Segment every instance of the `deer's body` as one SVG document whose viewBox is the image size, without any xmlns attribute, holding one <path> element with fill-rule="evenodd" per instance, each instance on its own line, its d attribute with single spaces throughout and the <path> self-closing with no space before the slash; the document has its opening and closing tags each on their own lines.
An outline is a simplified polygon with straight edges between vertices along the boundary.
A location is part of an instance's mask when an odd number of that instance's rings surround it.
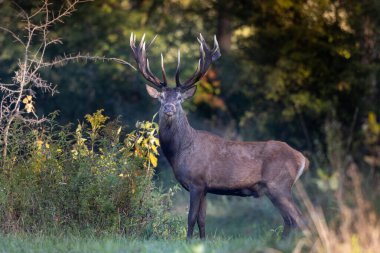
<svg viewBox="0 0 380 253">
<path fill-rule="evenodd" d="M 277 141 L 257 142 L 243 142 L 226 140 L 208 132 L 193 129 L 189 124 L 183 111 L 176 121 L 167 122 L 164 115 L 160 116 L 159 128 L 160 128 L 159 136 L 162 149 L 166 157 L 172 166 L 175 177 L 184 188 L 188 190 L 193 186 L 202 187 L 207 192 L 216 194 L 261 197 L 265 192 L 268 184 L 287 184 L 290 188 L 301 174 L 308 162 L 306 158 L 299 152 L 293 149 L 285 143 Z M 287 178 L 286 182 L 283 178 Z"/>
<path fill-rule="evenodd" d="M 150 72 L 146 53 L 153 41 L 146 47 L 144 37 L 137 48 L 135 44 L 135 36 L 131 35 L 131 45 L 139 70 L 148 81 L 152 83 L 154 87 L 146 86 L 149 94 L 161 102 L 159 114 L 159 134 L 160 144 L 165 155 L 172 167 L 175 177 L 182 186 L 190 192 L 190 204 L 188 218 L 188 226 L 187 237 L 192 238 L 195 223 L 198 223 L 201 238 L 205 238 L 206 197 L 207 193 L 227 195 L 248 196 L 260 197 L 265 194 L 279 210 L 284 220 L 285 226 L 285 235 L 293 226 L 302 225 L 302 216 L 292 198 L 291 189 L 296 180 L 300 177 L 303 171 L 308 168 L 309 162 L 302 154 L 285 143 L 277 141 L 257 142 L 242 142 L 226 140 L 208 132 L 196 130 L 191 127 L 182 108 L 181 103 L 195 94 L 197 81 L 206 73 L 210 63 L 220 57 L 219 48 L 215 37 L 215 48 L 209 49 L 202 36 L 199 37 L 201 56 L 197 70 L 192 77 L 182 84 L 179 79 L 179 54 L 176 75 L 177 88 L 167 88 L 166 77 L 162 58 L 163 83 Z"/>
</svg>

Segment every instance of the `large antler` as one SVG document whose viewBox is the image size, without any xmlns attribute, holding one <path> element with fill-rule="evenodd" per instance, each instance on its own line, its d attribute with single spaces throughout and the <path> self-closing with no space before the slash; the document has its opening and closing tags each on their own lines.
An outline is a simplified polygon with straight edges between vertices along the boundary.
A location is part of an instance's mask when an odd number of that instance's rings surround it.
<svg viewBox="0 0 380 253">
<path fill-rule="evenodd" d="M 156 88 L 160 89 L 167 86 L 167 80 L 165 71 L 164 66 L 163 57 L 161 53 L 161 64 L 163 79 L 163 81 L 159 81 L 161 80 L 155 76 L 150 69 L 149 62 L 147 58 L 147 53 L 150 47 L 153 43 L 157 37 L 157 35 L 153 38 L 151 42 L 146 46 L 146 44 L 144 40 L 145 38 L 145 33 L 143 36 L 137 48 L 135 45 L 136 39 L 136 35 L 133 33 L 131 33 L 130 41 L 130 45 L 134 55 L 139 70 L 147 81 L 149 81 Z"/>
<path fill-rule="evenodd" d="M 196 70 L 194 74 L 185 82 L 181 84 L 179 76 L 180 70 L 180 51 L 178 51 L 178 62 L 175 76 L 176 82 L 176 86 L 183 90 L 187 90 L 195 86 L 195 85 L 206 73 L 208 69 L 212 62 L 216 61 L 221 55 L 219 46 L 215 35 L 214 38 L 214 46 L 211 50 L 204 39 L 201 33 L 197 39 L 200 44 L 200 57 L 198 65 Z"/>
</svg>

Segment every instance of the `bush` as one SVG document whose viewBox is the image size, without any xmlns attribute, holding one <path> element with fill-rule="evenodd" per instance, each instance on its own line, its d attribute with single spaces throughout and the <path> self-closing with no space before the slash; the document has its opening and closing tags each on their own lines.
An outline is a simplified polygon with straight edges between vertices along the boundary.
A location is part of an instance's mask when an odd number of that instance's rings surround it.
<svg viewBox="0 0 380 253">
<path fill-rule="evenodd" d="M 53 120 L 37 129 L 31 129 L 20 123 L 13 124 L 10 136 L 9 154 L 3 162 L 3 169 L 0 174 L 0 214 L 1 229 L 5 232 L 28 231 L 26 232 L 70 230 L 86 230 L 103 233 L 116 232 L 131 235 L 169 237 L 176 229 L 177 219 L 168 215 L 167 211 L 171 204 L 172 191 L 164 193 L 155 188 L 152 178 L 157 161 L 159 143 L 157 137 L 158 125 L 153 122 L 138 122 L 134 131 L 126 133 L 118 120 L 107 123 L 108 119 L 100 110 L 92 115 L 86 115 L 87 124 L 79 123 L 75 131 L 71 131 L 69 126 L 63 127 L 55 124 Z"/>
</svg>

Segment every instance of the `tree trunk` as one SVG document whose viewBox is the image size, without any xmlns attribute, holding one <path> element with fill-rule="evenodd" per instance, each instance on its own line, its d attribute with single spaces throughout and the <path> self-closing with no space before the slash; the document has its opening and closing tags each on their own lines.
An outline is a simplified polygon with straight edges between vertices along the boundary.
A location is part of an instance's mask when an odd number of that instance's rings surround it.
<svg viewBox="0 0 380 253">
<path fill-rule="evenodd" d="M 218 14 L 217 25 L 217 35 L 220 48 L 223 52 L 229 52 L 231 47 L 232 29 L 231 22 L 231 18 L 229 14 L 229 11 L 233 4 L 233 1 L 221 1 L 221 3 L 218 3 L 216 7 L 217 7 Z"/>
<path fill-rule="evenodd" d="M 368 87 L 368 91 L 367 104 L 372 110 L 371 105 L 374 105 L 376 101 L 377 87 L 377 73 L 376 69 L 372 68 L 371 65 L 374 64 L 378 54 L 377 45 L 377 39 L 376 28 L 373 22 L 369 16 L 365 16 L 363 19 L 362 30 L 361 46 L 363 54 L 362 57 L 362 64 L 368 68 L 368 77 L 367 81 Z"/>
</svg>

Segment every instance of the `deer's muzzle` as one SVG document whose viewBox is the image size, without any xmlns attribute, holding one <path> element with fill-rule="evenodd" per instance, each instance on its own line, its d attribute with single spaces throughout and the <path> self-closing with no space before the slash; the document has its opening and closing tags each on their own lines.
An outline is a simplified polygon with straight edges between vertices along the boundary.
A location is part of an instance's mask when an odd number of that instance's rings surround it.
<svg viewBox="0 0 380 253">
<path fill-rule="evenodd" d="M 166 104 L 165 103 L 163 110 L 164 113 L 168 116 L 173 116 L 176 111 L 176 108 L 174 104 L 170 103 Z"/>
</svg>

